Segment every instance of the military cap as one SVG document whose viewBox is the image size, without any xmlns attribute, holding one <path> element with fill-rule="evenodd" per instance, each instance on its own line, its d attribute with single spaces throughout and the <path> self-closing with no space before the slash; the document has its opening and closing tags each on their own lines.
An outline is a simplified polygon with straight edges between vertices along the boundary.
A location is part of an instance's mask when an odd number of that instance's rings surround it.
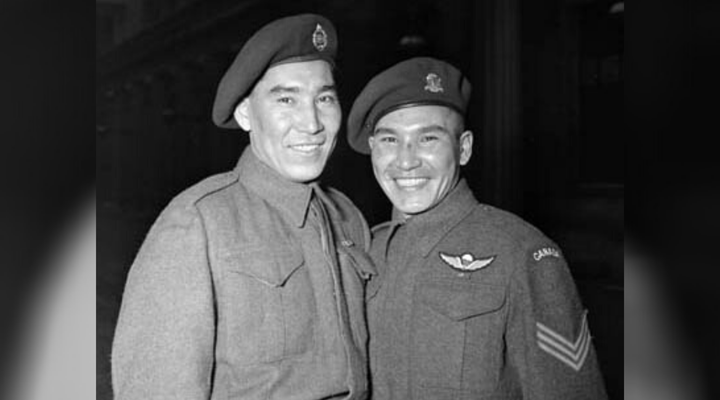
<svg viewBox="0 0 720 400">
<path fill-rule="evenodd" d="M 238 103 L 250 93 L 255 84 L 269 68 L 278 64 L 316 60 L 324 60 L 334 67 L 334 60 L 337 50 L 337 35 L 333 24 L 325 17 L 314 14 L 301 14 L 276 20 L 264 26 L 251 37 L 243 46 L 219 83 L 212 111 L 213 122 L 219 127 L 234 129 L 240 128 L 232 115 Z"/>
<path fill-rule="evenodd" d="M 425 105 L 441 105 L 454 109 L 464 116 L 471 93 L 471 84 L 460 70 L 446 62 L 428 57 L 417 57 L 399 63 L 377 75 L 367 84 L 353 104 L 348 120 L 348 142 L 355 151 L 365 154 L 371 154 L 367 139 L 372 133 L 375 125 L 384 115 L 401 108 Z"/>
</svg>

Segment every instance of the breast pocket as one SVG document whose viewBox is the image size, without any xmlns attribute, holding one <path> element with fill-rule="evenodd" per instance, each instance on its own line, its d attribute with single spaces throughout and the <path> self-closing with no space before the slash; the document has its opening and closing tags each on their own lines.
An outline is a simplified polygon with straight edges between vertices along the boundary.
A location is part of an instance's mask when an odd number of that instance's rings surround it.
<svg viewBox="0 0 720 400">
<path fill-rule="evenodd" d="M 226 311 L 228 346 L 231 357 L 240 364 L 250 364 L 262 362 L 271 362 L 306 353 L 312 349 L 315 337 L 316 304 L 307 269 L 300 249 L 280 246 L 270 250 L 265 245 L 261 249 L 249 249 L 231 253 L 224 257 L 229 279 L 227 301 L 222 306 Z"/>
<path fill-rule="evenodd" d="M 499 360 L 502 353 L 502 333 L 503 319 L 501 311 L 505 301 L 504 287 L 476 283 L 462 279 L 435 279 L 431 281 L 419 282 L 415 288 L 414 295 L 412 343 L 413 349 L 415 374 L 418 378 L 418 383 L 421 387 L 460 390 L 480 390 L 494 383 L 498 377 Z"/>
</svg>

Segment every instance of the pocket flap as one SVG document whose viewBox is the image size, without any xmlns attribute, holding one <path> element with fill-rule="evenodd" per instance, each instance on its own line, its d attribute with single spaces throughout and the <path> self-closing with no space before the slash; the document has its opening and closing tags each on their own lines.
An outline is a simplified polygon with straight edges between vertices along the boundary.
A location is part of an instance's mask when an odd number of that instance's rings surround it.
<svg viewBox="0 0 720 400">
<path fill-rule="evenodd" d="M 300 249 L 284 246 L 278 246 L 274 249 L 270 249 L 266 246 L 253 246 L 254 248 L 240 250 L 231 252 L 224 257 L 225 261 L 230 263 L 229 269 L 233 272 L 249 276 L 267 285 L 274 287 L 279 287 L 284 285 L 293 273 L 299 269 L 304 263 L 304 258 Z"/>
<path fill-rule="evenodd" d="M 354 246 L 337 246 L 338 251 L 341 255 L 345 255 L 350 259 L 352 264 L 363 279 L 367 280 L 373 275 L 378 275 L 374 265 L 368 254 Z"/>
<path fill-rule="evenodd" d="M 434 281 L 421 282 L 418 287 L 420 300 L 426 305 L 435 311 L 452 319 L 458 321 L 498 310 L 502 307 L 505 301 L 505 288 L 498 286 L 451 280 L 432 280 Z"/>
</svg>

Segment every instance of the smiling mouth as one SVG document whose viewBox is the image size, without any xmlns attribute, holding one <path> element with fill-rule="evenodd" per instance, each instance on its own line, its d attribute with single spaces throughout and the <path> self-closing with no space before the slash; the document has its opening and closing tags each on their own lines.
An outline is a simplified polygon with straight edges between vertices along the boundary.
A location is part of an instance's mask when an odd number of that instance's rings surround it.
<svg viewBox="0 0 720 400">
<path fill-rule="evenodd" d="M 322 144 L 299 144 L 295 145 L 291 145 L 290 147 L 291 149 L 296 151 L 302 153 L 310 154 L 315 152 L 322 147 Z"/>
<path fill-rule="evenodd" d="M 419 188 L 429 181 L 429 178 L 395 178 L 395 183 L 402 189 L 411 190 Z"/>
</svg>

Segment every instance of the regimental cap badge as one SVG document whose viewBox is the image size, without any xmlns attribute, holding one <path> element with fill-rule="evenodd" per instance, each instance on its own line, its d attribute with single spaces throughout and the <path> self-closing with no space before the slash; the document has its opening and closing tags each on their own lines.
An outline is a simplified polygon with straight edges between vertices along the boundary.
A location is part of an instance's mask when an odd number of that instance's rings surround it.
<svg viewBox="0 0 720 400">
<path fill-rule="evenodd" d="M 442 80 L 437 74 L 433 73 L 429 73 L 426 77 L 426 84 L 424 90 L 434 93 L 444 92 L 444 88 L 442 86 Z"/>
<path fill-rule="evenodd" d="M 312 36 L 312 42 L 315 48 L 319 51 L 323 51 L 326 47 L 328 43 L 327 40 L 327 34 L 320 24 L 318 22 Z"/>
</svg>

